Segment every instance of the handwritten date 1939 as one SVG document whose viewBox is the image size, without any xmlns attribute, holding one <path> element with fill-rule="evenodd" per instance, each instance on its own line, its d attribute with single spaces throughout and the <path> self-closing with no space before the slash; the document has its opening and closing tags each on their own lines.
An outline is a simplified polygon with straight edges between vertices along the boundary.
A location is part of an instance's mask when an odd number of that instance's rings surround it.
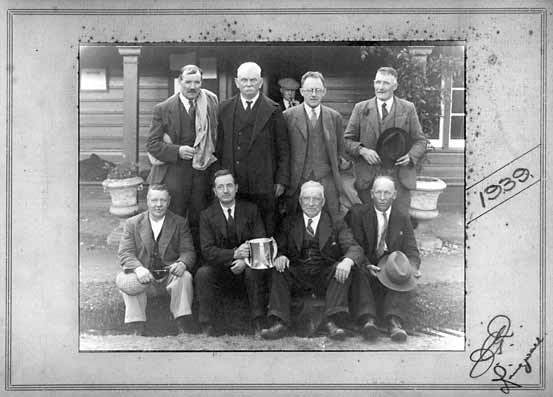
<svg viewBox="0 0 553 397">
<path fill-rule="evenodd" d="M 517 187 L 517 184 L 525 183 L 535 177 L 530 172 L 527 168 L 516 168 L 513 172 L 511 176 L 502 178 L 495 184 L 491 184 L 487 186 L 481 191 L 479 193 L 480 201 L 483 208 L 486 208 L 487 201 L 492 201 L 498 199 L 500 195 L 511 191 Z"/>
</svg>

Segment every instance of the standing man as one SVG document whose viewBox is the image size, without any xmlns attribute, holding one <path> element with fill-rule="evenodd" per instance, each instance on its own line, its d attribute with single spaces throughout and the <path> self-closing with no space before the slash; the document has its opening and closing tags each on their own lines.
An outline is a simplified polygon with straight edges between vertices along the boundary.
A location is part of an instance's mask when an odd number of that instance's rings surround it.
<svg viewBox="0 0 553 397">
<path fill-rule="evenodd" d="M 187 216 L 197 250 L 199 250 L 198 232 L 199 214 L 209 203 L 211 196 L 209 187 L 211 175 L 210 166 L 217 160 L 214 154 L 217 135 L 217 108 L 218 100 L 215 94 L 201 87 L 202 81 L 202 70 L 194 65 L 185 65 L 181 70 L 178 81 L 180 91 L 166 100 L 154 106 L 152 123 L 146 146 L 149 153 L 157 159 L 152 166 L 147 182 L 151 184 L 163 183 L 168 186 L 172 198 L 170 209 L 181 216 Z"/>
<path fill-rule="evenodd" d="M 202 212 L 200 216 L 200 236 L 202 253 L 206 263 L 196 272 L 196 284 L 199 301 L 199 320 L 205 333 L 211 336 L 217 333 L 215 326 L 215 310 L 222 305 L 222 293 L 233 288 L 246 289 L 250 306 L 252 319 L 257 332 L 261 331 L 266 305 L 266 282 L 267 270 L 254 270 L 247 266 L 246 261 L 250 254 L 248 240 L 265 236 L 265 230 L 257 207 L 249 202 L 235 199 L 238 188 L 231 172 L 227 170 L 219 170 L 214 173 L 213 190 L 218 200 Z"/>
<path fill-rule="evenodd" d="M 193 291 L 191 271 L 195 263 L 196 256 L 188 224 L 186 219 L 168 210 L 171 198 L 168 189 L 165 185 L 150 185 L 147 195 L 147 211 L 130 218 L 126 221 L 118 252 L 120 263 L 125 273 L 135 273 L 139 282 L 146 285 L 145 290 L 137 295 L 129 295 L 121 291 L 125 305 L 125 322 L 134 333 L 139 335 L 143 335 L 146 316 L 147 295 L 154 296 L 168 293 L 170 297 L 170 309 L 175 319 L 179 333 L 185 332 L 190 320 Z"/>
<path fill-rule="evenodd" d="M 295 79 L 289 77 L 285 77 L 278 80 L 278 84 L 280 87 L 280 91 L 282 98 L 279 104 L 282 111 L 284 111 L 301 103 L 296 99 L 296 91 L 300 85 Z"/>
<path fill-rule="evenodd" d="M 236 178 L 236 183 L 240 188 L 238 196 L 256 204 L 260 210 L 268 236 L 272 236 L 275 231 L 275 203 L 277 198 L 282 195 L 289 182 L 289 144 L 286 124 L 278 105 L 259 91 L 262 85 L 261 69 L 256 63 L 246 62 L 239 66 L 235 83 L 241 94 L 221 103 L 219 110 L 219 130 L 216 155 L 220 160 L 221 167 L 230 170 Z"/>
<path fill-rule="evenodd" d="M 420 256 L 414 236 L 412 226 L 408 215 L 398 210 L 395 204 L 397 193 L 392 179 L 387 176 L 377 176 L 371 190 L 372 203 L 354 206 L 346 216 L 346 220 L 350 226 L 356 241 L 361 245 L 368 260 L 366 266 L 369 273 L 365 272 L 365 277 L 360 277 L 352 284 L 352 290 L 356 293 L 368 293 L 370 303 L 375 297 L 376 307 L 371 304 L 370 313 L 374 319 L 378 310 L 388 326 L 392 340 L 397 341 L 404 341 L 407 336 L 402 324 L 405 317 L 405 310 L 410 297 L 409 291 L 415 288 L 417 279 L 421 276 L 420 267 Z M 353 300 L 352 305 L 357 305 Z"/>
<path fill-rule="evenodd" d="M 363 203 L 369 202 L 371 194 L 371 188 L 375 177 L 380 174 L 389 174 L 396 183 L 398 198 L 395 205 L 407 213 L 410 202 L 410 194 L 409 189 L 414 189 L 416 184 L 416 166 L 426 150 L 426 139 L 422 132 L 414 104 L 406 100 L 394 96 L 394 92 L 398 87 L 396 70 L 390 67 L 382 67 L 378 69 L 374 82 L 375 96 L 368 100 L 357 103 L 354 108 L 344 134 L 345 138 L 346 150 L 355 160 L 354 164 L 356 177 L 355 186 Z M 398 158 L 391 170 L 384 170 L 381 166 L 381 159 L 376 151 L 377 140 L 381 133 L 392 127 L 397 127 L 406 131 L 410 138 L 412 145 L 408 153 Z"/>
<path fill-rule="evenodd" d="M 287 208 L 288 213 L 296 213 L 298 209 L 300 186 L 308 180 L 319 181 L 324 187 L 326 207 L 333 221 L 337 221 L 340 217 L 340 207 L 339 196 L 344 190 L 342 179 L 339 172 L 339 160 L 344 148 L 344 144 L 342 118 L 338 112 L 320 103 L 326 94 L 325 81 L 323 75 L 316 71 L 309 71 L 302 76 L 300 92 L 304 98 L 303 106 L 296 106 L 287 110 L 283 114 L 287 123 L 290 143 L 291 159 L 291 171 L 289 188 L 286 190 Z"/>
<path fill-rule="evenodd" d="M 343 315 L 348 313 L 348 298 L 352 281 L 360 270 L 358 266 L 364 262 L 362 249 L 355 241 L 351 232 L 344 222 L 333 223 L 323 208 L 325 200 L 324 188 L 319 182 L 309 181 L 302 185 L 300 195 L 300 203 L 303 213 L 287 216 L 277 237 L 279 255 L 275 261 L 275 266 L 271 271 L 271 288 L 269 302 L 269 314 L 274 321 L 272 326 L 262 331 L 261 336 L 266 339 L 275 339 L 283 337 L 287 332 L 290 322 L 291 293 L 306 292 L 325 297 L 325 323 L 330 339 L 343 339 L 347 335 L 339 325 Z M 367 323 L 369 302 L 361 302 L 356 295 L 351 297 L 357 302 L 351 316 L 361 323 L 364 336 L 372 334 L 377 331 L 374 322 Z"/>
</svg>

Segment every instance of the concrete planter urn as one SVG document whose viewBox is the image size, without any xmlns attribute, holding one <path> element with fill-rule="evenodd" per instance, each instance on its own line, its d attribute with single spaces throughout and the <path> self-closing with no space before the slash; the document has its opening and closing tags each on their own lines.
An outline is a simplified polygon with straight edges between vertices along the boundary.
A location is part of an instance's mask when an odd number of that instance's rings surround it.
<svg viewBox="0 0 553 397">
<path fill-rule="evenodd" d="M 141 189 L 144 182 L 141 177 L 137 176 L 123 179 L 105 179 L 102 184 L 105 191 L 109 192 L 111 199 L 111 205 L 109 211 L 111 214 L 121 218 L 129 217 L 137 213 L 139 209 L 137 198 L 137 191 Z"/>
<path fill-rule="evenodd" d="M 442 248 L 442 241 L 433 233 L 431 221 L 440 214 L 437 207 L 440 194 L 444 191 L 447 185 L 444 181 L 438 178 L 425 176 L 418 176 L 416 182 L 416 189 L 410 191 L 411 197 L 409 212 L 410 216 L 414 218 L 418 221 L 418 226 L 415 231 L 415 235 L 420 248 L 426 250 L 432 250 Z"/>
<path fill-rule="evenodd" d="M 120 224 L 107 236 L 107 244 L 114 247 L 118 246 L 123 230 L 125 220 L 139 212 L 138 200 L 138 196 L 137 192 L 142 189 L 144 181 L 141 177 L 135 176 L 129 178 L 117 179 L 105 179 L 102 184 L 105 191 L 109 192 L 111 199 L 111 205 L 108 212 L 120 219 Z"/>
</svg>

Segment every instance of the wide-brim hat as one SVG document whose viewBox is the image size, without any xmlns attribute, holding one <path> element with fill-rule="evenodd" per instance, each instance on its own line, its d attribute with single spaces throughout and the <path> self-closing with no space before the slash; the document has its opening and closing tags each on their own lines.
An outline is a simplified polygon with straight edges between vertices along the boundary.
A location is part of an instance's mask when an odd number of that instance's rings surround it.
<svg viewBox="0 0 553 397">
<path fill-rule="evenodd" d="M 411 149 L 412 143 L 408 132 L 401 128 L 397 127 L 391 127 L 381 133 L 377 141 L 376 150 L 385 168 L 392 168 L 397 160 Z"/>
<path fill-rule="evenodd" d="M 149 284 L 148 283 L 144 284 L 139 281 L 137 275 L 133 272 L 126 273 L 123 271 L 116 276 L 116 285 L 120 290 L 128 295 L 133 296 L 137 295 L 144 292 L 147 288 Z"/>
<path fill-rule="evenodd" d="M 295 90 L 299 88 L 300 84 L 296 80 L 292 78 L 286 77 L 287 78 L 282 78 L 278 80 L 278 85 L 283 88 L 286 89 Z"/>
<path fill-rule="evenodd" d="M 406 255 L 400 251 L 394 251 L 391 253 L 381 258 L 378 264 L 380 271 L 376 273 L 377 277 L 384 286 L 396 291 L 409 291 L 415 288 L 417 283 L 414 276 L 415 270 L 414 266 L 409 261 Z"/>
</svg>

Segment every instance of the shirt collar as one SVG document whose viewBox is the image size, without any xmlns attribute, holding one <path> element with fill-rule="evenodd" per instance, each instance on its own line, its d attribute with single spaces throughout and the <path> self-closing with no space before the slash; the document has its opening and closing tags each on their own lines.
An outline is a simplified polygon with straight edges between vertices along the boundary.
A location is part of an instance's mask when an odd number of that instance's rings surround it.
<svg viewBox="0 0 553 397">
<path fill-rule="evenodd" d="M 389 113 L 394 103 L 394 96 L 391 97 L 391 98 L 385 101 L 383 101 L 377 98 L 377 104 L 379 111 L 381 111 L 382 105 L 382 103 L 386 103 L 386 106 Z"/>
<path fill-rule="evenodd" d="M 231 206 L 229 207 L 225 207 L 219 202 L 219 204 L 221 207 L 225 217 L 226 218 L 228 219 L 228 210 L 229 208 L 231 209 L 231 213 L 233 216 L 234 217 L 236 202 Z"/>
<path fill-rule="evenodd" d="M 386 218 L 389 220 L 390 215 L 392 206 L 391 206 L 385 211 L 384 212 L 379 210 L 375 207 L 374 208 L 376 213 L 382 215 L 385 213 L 386 214 Z"/>
<path fill-rule="evenodd" d="M 240 98 L 244 109 L 248 108 L 247 107 L 247 101 L 251 101 L 252 102 L 251 107 L 253 108 L 255 105 L 260 95 L 259 91 L 253 99 L 247 99 L 240 95 Z"/>
<path fill-rule="evenodd" d="M 188 113 L 190 106 L 190 100 L 184 96 L 180 91 L 179 93 L 179 98 L 181 102 L 184 106 Z M 196 101 L 197 98 L 193 100 Z"/>
<path fill-rule="evenodd" d="M 313 224 L 316 225 L 317 225 L 320 219 L 322 212 L 318 212 L 320 213 L 314 217 L 311 218 L 309 217 L 304 213 L 303 212 L 304 225 L 307 226 L 308 224 L 308 220 L 311 219 L 313 220 Z M 315 227 L 314 228 L 315 230 Z"/>
<path fill-rule="evenodd" d="M 317 116 L 317 118 L 319 118 L 321 111 L 321 105 L 316 106 L 318 107 L 313 108 L 311 107 L 304 102 L 304 108 L 308 116 L 312 115 L 311 114 L 312 109 L 314 109 L 315 112 Z"/>
<path fill-rule="evenodd" d="M 150 214 L 148 214 L 149 218 L 151 224 L 163 224 L 163 223 L 165 219 L 165 215 L 162 219 L 158 220 L 157 221 L 152 218 Z"/>
</svg>

